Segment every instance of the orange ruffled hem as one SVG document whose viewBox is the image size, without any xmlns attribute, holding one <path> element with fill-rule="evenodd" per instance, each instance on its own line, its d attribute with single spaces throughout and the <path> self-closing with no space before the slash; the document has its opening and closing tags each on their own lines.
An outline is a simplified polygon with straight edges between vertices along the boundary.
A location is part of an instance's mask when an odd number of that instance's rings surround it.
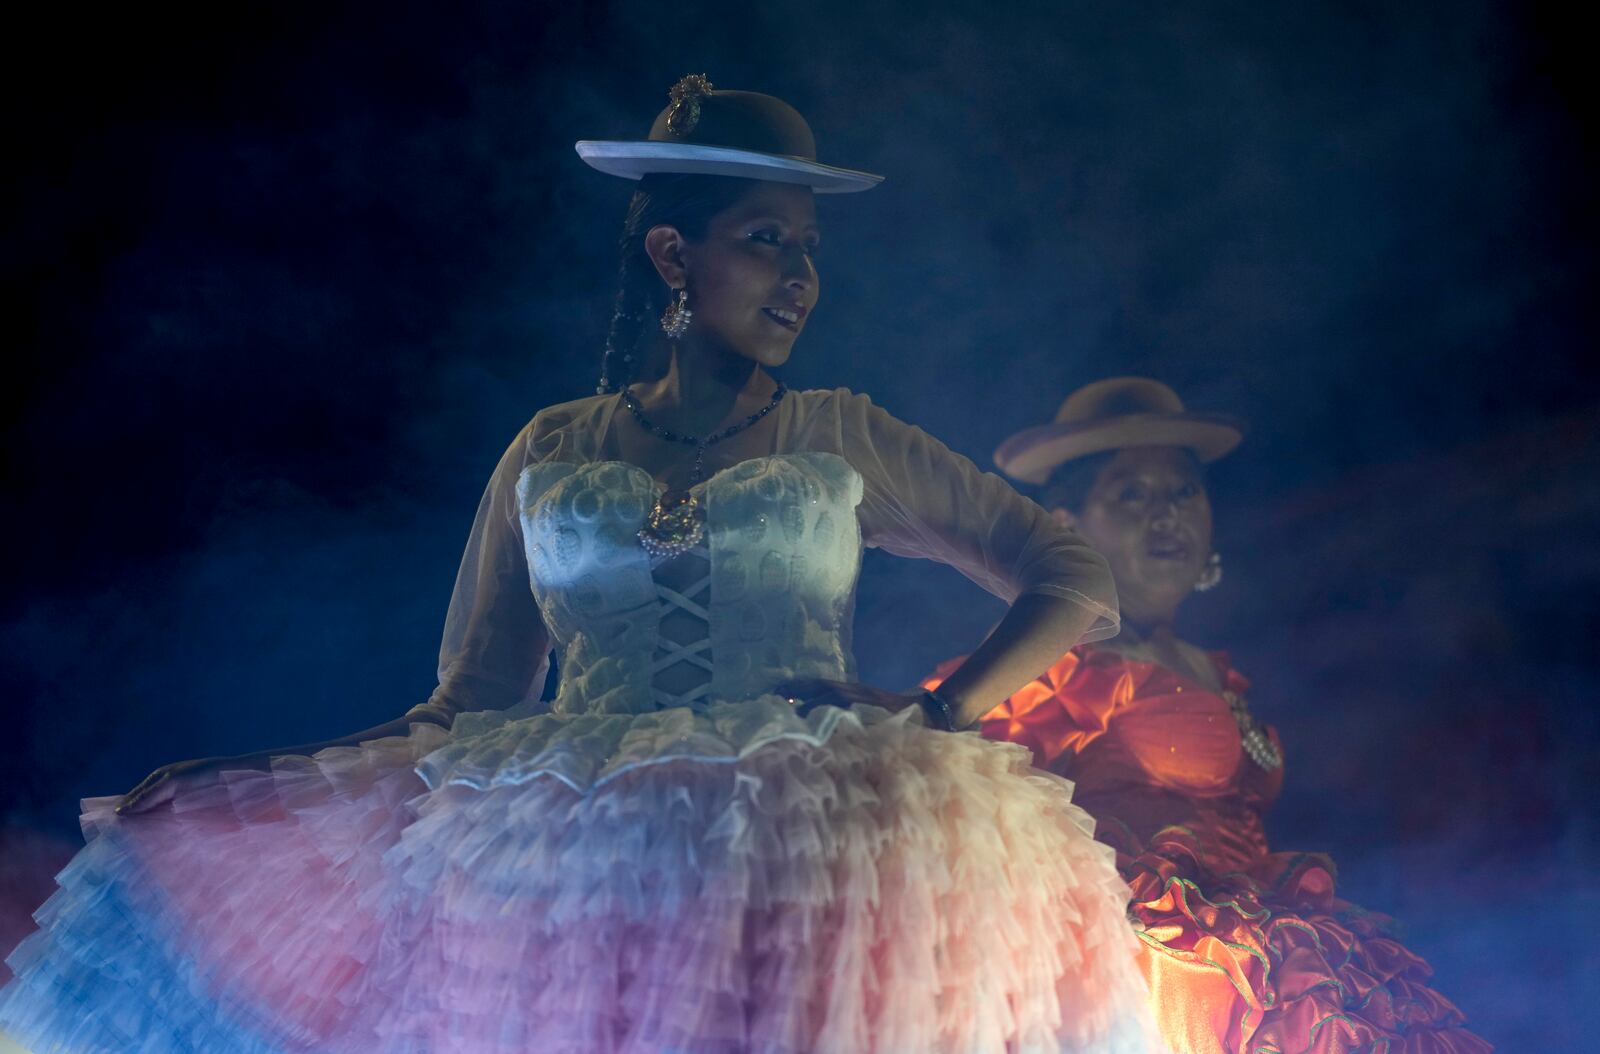
<svg viewBox="0 0 1600 1054">
<path fill-rule="evenodd" d="M 1144 946 L 1141 962 L 1164 1037 L 1180 1054 L 1342 1054 L 1359 1051 L 1412 1054 L 1482 1054 L 1493 1047 L 1464 1028 L 1460 1010 L 1427 983 L 1432 967 L 1389 935 L 1392 920 L 1337 899 L 1332 861 L 1318 854 L 1268 853 L 1242 872 L 1217 875 L 1205 868 L 1194 833 L 1176 826 L 1156 833 L 1148 847 L 1119 846 L 1119 867 L 1134 893 L 1130 909 Z"/>
</svg>

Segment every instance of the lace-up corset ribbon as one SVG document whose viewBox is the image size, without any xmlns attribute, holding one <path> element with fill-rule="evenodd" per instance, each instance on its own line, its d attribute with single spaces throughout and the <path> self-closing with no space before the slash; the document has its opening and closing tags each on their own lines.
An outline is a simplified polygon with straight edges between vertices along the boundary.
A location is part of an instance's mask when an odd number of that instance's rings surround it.
<svg viewBox="0 0 1600 1054">
<path fill-rule="evenodd" d="M 751 459 L 717 473 L 694 489 L 706 516 L 704 537 L 698 548 L 654 566 L 636 536 L 656 501 L 657 485 L 644 470 L 618 461 L 529 465 L 518 481 L 518 501 L 532 589 L 555 643 L 562 677 L 554 708 L 557 713 L 637 713 L 753 698 L 794 677 L 850 678 L 855 671 L 849 649 L 851 602 L 860 563 L 861 537 L 855 511 L 862 494 L 861 478 L 843 458 L 827 452 L 801 452 Z"/>
<path fill-rule="evenodd" d="M 656 708 L 683 706 L 693 707 L 710 695 L 714 670 L 711 654 L 709 596 L 711 583 L 709 546 L 703 541 L 679 557 L 655 564 L 654 570 L 657 601 L 657 652 L 650 665 L 652 695 Z M 663 580 L 674 571 L 678 578 L 691 576 L 694 580 L 674 588 Z"/>
</svg>

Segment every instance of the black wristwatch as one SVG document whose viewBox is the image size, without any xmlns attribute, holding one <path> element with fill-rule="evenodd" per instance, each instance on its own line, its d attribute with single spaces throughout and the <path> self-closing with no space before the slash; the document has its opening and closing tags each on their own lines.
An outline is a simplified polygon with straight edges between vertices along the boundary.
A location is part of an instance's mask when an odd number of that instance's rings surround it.
<svg viewBox="0 0 1600 1054">
<path fill-rule="evenodd" d="M 929 725 L 938 730 L 953 732 L 958 730 L 953 711 L 948 702 L 933 689 L 923 689 L 920 701 Z"/>
</svg>

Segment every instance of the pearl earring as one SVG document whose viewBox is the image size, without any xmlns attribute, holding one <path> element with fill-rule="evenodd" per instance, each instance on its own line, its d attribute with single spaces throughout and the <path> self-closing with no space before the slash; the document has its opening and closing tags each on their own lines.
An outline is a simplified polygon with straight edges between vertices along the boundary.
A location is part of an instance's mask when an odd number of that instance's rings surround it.
<svg viewBox="0 0 1600 1054">
<path fill-rule="evenodd" d="M 681 339 L 689 326 L 694 313 L 687 307 L 687 292 L 686 288 L 678 290 L 677 299 L 669 304 L 660 321 L 661 329 L 671 341 Z"/>
<path fill-rule="evenodd" d="M 1197 592 L 1205 592 L 1214 588 L 1222 581 L 1223 575 L 1222 559 L 1219 553 L 1214 551 L 1209 555 L 1204 570 L 1193 588 Z"/>
</svg>

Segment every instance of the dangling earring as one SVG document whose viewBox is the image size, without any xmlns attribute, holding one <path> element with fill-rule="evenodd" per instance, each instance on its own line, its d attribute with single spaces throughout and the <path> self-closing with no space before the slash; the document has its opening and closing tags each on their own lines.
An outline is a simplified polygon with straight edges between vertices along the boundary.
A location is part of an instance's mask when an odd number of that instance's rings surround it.
<svg viewBox="0 0 1600 1054">
<path fill-rule="evenodd" d="M 660 324 L 663 331 L 670 340 L 679 340 L 686 331 L 692 319 L 693 313 L 687 306 L 687 292 L 685 288 L 678 290 L 676 300 L 670 303 L 661 318 Z"/>
<path fill-rule="evenodd" d="M 1214 551 L 1209 555 L 1204 570 L 1193 588 L 1197 592 L 1206 592 L 1216 587 L 1223 579 L 1222 559 L 1219 553 Z"/>
</svg>

